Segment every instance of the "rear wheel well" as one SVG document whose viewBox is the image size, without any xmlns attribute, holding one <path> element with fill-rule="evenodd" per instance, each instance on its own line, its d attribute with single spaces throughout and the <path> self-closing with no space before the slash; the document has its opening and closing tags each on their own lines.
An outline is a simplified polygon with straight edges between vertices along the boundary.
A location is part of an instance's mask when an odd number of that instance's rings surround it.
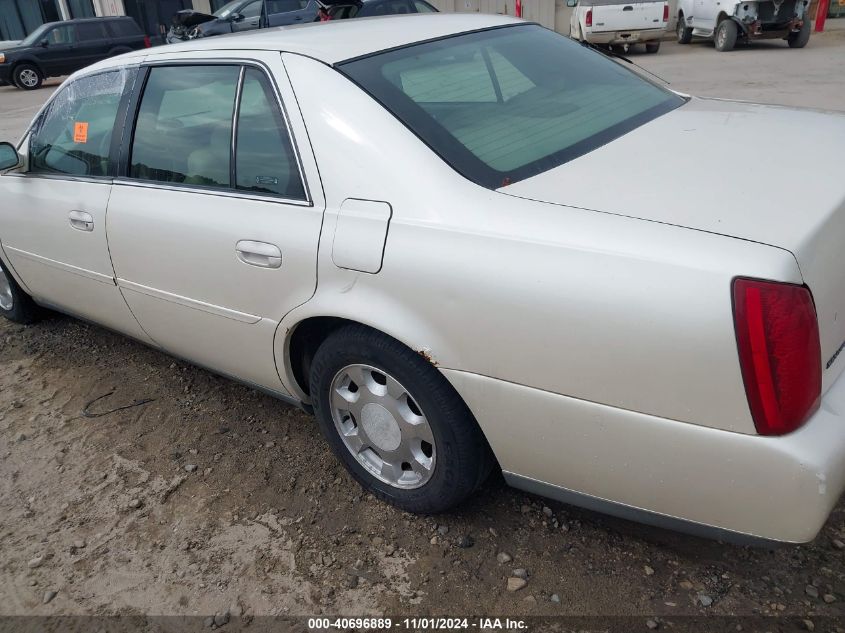
<svg viewBox="0 0 845 633">
<path fill-rule="evenodd" d="M 304 394 L 310 395 L 309 378 L 311 363 L 317 350 L 324 340 L 332 333 L 343 326 L 358 323 L 351 320 L 335 317 L 311 317 L 297 324 L 292 334 L 288 350 L 288 359 L 295 381 Z"/>
</svg>

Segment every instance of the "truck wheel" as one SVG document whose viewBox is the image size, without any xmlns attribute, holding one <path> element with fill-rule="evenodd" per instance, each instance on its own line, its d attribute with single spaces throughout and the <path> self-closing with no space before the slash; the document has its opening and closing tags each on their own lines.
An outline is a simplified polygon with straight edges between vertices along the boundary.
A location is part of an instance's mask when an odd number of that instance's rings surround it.
<svg viewBox="0 0 845 633">
<path fill-rule="evenodd" d="M 310 391 L 316 416 L 322 432 L 337 457 L 361 485 L 375 496 L 409 512 L 422 513 L 442 512 L 461 502 L 481 484 L 489 473 L 493 462 L 486 440 L 467 406 L 432 362 L 392 338 L 365 326 L 351 325 L 334 332 L 319 347 L 313 359 L 310 372 Z"/>
<path fill-rule="evenodd" d="M 30 324 L 38 320 L 40 313 L 40 309 L 33 301 L 20 287 L 0 261 L 0 315 L 13 322 L 24 324 Z"/>
<path fill-rule="evenodd" d="M 806 46 L 809 41 L 811 33 L 811 26 L 810 21 L 806 15 L 805 18 L 800 29 L 796 32 L 792 32 L 788 35 L 787 39 L 789 47 L 794 48 L 802 48 Z"/>
<path fill-rule="evenodd" d="M 676 30 L 677 36 L 677 40 L 679 44 L 689 44 L 692 39 L 693 29 L 687 27 L 683 14 L 679 14 Z"/>
<path fill-rule="evenodd" d="M 730 51 L 735 47 L 738 35 L 738 28 L 736 23 L 731 19 L 727 18 L 720 22 L 716 29 L 715 38 L 715 47 L 717 51 L 724 52 Z"/>
<path fill-rule="evenodd" d="M 660 42 L 658 41 L 656 42 L 652 42 L 646 43 L 645 48 L 646 48 L 646 52 L 650 54 L 654 54 L 658 52 L 660 48 Z"/>
</svg>

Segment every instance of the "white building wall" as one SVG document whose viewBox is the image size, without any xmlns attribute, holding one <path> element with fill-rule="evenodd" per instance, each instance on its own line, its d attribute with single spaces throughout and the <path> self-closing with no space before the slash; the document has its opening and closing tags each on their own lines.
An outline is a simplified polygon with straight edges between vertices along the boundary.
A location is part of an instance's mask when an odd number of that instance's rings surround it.
<svg viewBox="0 0 845 633">
<path fill-rule="evenodd" d="M 108 16 L 125 15 L 125 9 L 122 0 L 93 0 L 95 12 L 97 16 Z"/>
<path fill-rule="evenodd" d="M 66 0 L 57 0 L 57 3 L 61 19 L 66 20 L 70 19 L 71 16 Z"/>
</svg>

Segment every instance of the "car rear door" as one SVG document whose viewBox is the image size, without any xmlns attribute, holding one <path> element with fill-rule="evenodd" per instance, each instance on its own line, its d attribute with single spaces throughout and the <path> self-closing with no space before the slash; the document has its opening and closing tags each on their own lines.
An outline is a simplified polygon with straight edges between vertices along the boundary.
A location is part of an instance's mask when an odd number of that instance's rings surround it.
<svg viewBox="0 0 845 633">
<path fill-rule="evenodd" d="M 278 52 L 246 51 L 242 59 L 238 51 L 226 51 L 226 59 L 215 59 L 216 52 L 200 53 L 190 62 L 163 54 L 146 67 L 145 88 L 136 98 L 134 134 L 127 136 L 123 176 L 116 181 L 109 204 L 109 243 L 119 285 L 130 307 L 152 339 L 172 353 L 267 389 L 285 393 L 275 365 L 273 342 L 278 323 L 287 312 L 310 299 L 316 289 L 316 256 L 324 206 L 316 165 Z"/>
<path fill-rule="evenodd" d="M 88 66 L 107 57 L 110 50 L 111 43 L 103 21 L 88 21 L 75 24 L 76 36 L 76 54 L 78 63 L 80 67 Z"/>
<path fill-rule="evenodd" d="M 28 167 L 23 171 L 0 176 L 0 238 L 4 254 L 34 299 L 69 313 L 89 319 L 149 342 L 126 305 L 116 285 L 106 235 L 106 215 L 123 121 L 123 115 L 136 70 L 122 69 L 82 77 L 63 86 L 36 122 L 20 149 Z"/>
</svg>

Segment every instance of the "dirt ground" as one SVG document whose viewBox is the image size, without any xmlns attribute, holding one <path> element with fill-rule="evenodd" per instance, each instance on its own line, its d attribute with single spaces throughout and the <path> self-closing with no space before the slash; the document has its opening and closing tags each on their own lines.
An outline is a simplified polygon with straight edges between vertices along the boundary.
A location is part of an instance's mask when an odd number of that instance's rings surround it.
<svg viewBox="0 0 845 633">
<path fill-rule="evenodd" d="M 726 545 L 618 520 L 519 493 L 493 477 L 470 503 L 451 514 L 434 518 L 406 515 L 365 495 L 329 453 L 312 418 L 297 409 L 100 328 L 57 315 L 29 328 L 0 321 L 0 615 L 95 614 L 261 615 L 380 614 L 633 616 L 631 629 L 672 628 L 673 619 L 686 615 L 793 615 L 804 629 L 833 630 L 845 612 L 845 505 L 839 505 L 814 543 L 771 550 Z M 112 393 L 89 407 L 94 414 L 149 398 L 152 402 L 99 417 L 81 415 L 90 400 Z M 528 579 L 525 588 L 509 592 L 507 579 L 519 575 Z M 719 55 L 702 47 L 700 55 Z"/>
<path fill-rule="evenodd" d="M 610 518 L 524 495 L 493 478 L 471 502 L 453 514 L 432 518 L 407 515 L 364 495 L 326 448 L 311 417 L 290 406 L 97 327 L 57 315 L 32 327 L 0 322 L 0 611 L 4 614 L 210 614 L 227 612 L 262 615 L 369 614 L 550 614 L 672 616 L 683 614 L 784 614 L 804 617 L 842 615 L 845 596 L 845 506 L 838 507 L 817 540 L 810 545 L 770 550 L 725 545 Z M 81 415 L 89 400 L 113 392 L 88 408 L 94 414 L 147 398 L 153 402 L 96 418 Z M 509 593 L 506 582 L 517 568 L 527 571 L 528 585 Z M 513 559 L 502 564 L 496 555 L 505 552 Z M 44 605 L 46 592 L 58 594 Z"/>
</svg>

